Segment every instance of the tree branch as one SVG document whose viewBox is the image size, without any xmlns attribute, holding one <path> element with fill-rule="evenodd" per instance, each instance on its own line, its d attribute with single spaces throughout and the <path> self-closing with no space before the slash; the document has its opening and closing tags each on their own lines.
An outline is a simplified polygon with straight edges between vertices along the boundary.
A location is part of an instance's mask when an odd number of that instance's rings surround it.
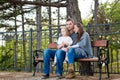
<svg viewBox="0 0 120 80">
<path fill-rule="evenodd" d="M 68 5 L 65 3 L 55 3 L 57 2 L 49 3 L 44 2 L 32 1 L 26 1 L 14 0 L 9 0 L 7 1 L 13 4 L 18 4 L 25 5 L 23 4 L 34 5 L 45 6 L 58 7 L 66 7 Z"/>
</svg>

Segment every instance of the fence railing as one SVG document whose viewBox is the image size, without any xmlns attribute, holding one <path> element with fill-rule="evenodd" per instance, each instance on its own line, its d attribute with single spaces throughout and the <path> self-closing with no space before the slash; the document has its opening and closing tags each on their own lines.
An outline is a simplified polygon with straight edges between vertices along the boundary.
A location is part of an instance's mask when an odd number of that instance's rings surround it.
<svg viewBox="0 0 120 80">
<path fill-rule="evenodd" d="M 25 39 L 26 45 L 24 45 L 26 48 L 26 64 L 24 63 L 24 55 L 23 46 L 22 37 L 23 39 L 22 31 L 19 31 L 17 34 L 18 38 L 17 49 L 17 55 L 15 58 L 14 53 L 15 55 L 14 51 L 15 47 L 14 46 L 16 41 L 15 38 L 15 33 L 13 32 L 0 32 L 0 70 L 13 70 L 15 69 L 14 65 L 16 60 L 17 65 L 17 67 L 16 65 L 17 70 L 24 70 L 24 68 L 25 64 L 27 66 L 27 70 L 24 71 L 32 71 L 33 68 L 32 63 L 32 56 L 33 52 L 36 48 L 36 39 L 37 31 L 31 29 L 30 31 L 25 31 Z M 85 27 L 88 33 L 90 34 L 91 40 L 100 39 L 105 39 L 109 40 L 109 63 L 110 73 L 115 73 L 119 74 L 120 72 L 120 65 L 119 67 L 120 61 L 120 23 L 113 23 L 109 24 L 97 24 L 95 25 L 89 24 Z M 43 49 L 47 48 L 47 44 L 49 43 L 49 37 L 50 37 L 49 33 L 49 29 L 46 29 L 42 30 L 42 42 L 41 49 Z M 59 32 L 58 34 L 58 29 L 51 29 L 52 31 L 52 40 L 54 43 L 57 39 Z M 42 72 L 41 66 L 40 66 L 39 65 L 38 69 L 41 69 Z M 95 70 L 94 68 L 95 72 L 97 72 L 96 68 Z"/>
</svg>

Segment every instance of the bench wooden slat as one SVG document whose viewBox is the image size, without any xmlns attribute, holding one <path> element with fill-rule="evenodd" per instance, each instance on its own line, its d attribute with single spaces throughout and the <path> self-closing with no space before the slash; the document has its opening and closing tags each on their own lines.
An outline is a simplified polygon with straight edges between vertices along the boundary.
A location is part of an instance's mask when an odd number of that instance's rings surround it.
<svg viewBox="0 0 120 80">
<path fill-rule="evenodd" d="M 54 42 L 48 44 L 48 48 L 55 49 L 57 49 L 57 44 Z"/>
<path fill-rule="evenodd" d="M 74 61 L 81 62 L 85 61 L 88 62 L 97 62 L 98 61 L 98 57 L 93 57 L 95 58 L 87 58 L 77 59 Z M 43 62 L 43 58 L 37 58 L 34 60 L 41 62 Z M 50 58 L 50 61 L 54 61 L 54 59 Z M 104 58 L 101 60 L 104 61 L 106 59 Z"/>
<path fill-rule="evenodd" d="M 80 61 L 85 61 L 88 62 L 86 61 L 91 62 L 97 62 L 98 61 L 98 57 L 93 57 L 95 58 L 87 58 L 77 59 L 74 61 L 82 62 Z"/>
<path fill-rule="evenodd" d="M 96 41 L 92 41 L 92 46 L 95 47 L 106 47 L 107 45 L 107 40 L 98 40 Z"/>
<path fill-rule="evenodd" d="M 85 61 L 83 62 L 98 62 L 99 61 L 98 57 L 93 57 L 95 58 L 89 58 L 77 59 L 75 61 L 81 62 Z M 102 58 L 101 61 L 104 61 L 105 59 L 106 58 Z"/>
<path fill-rule="evenodd" d="M 35 61 L 43 62 L 43 58 L 35 58 Z M 50 61 L 54 61 L 54 59 L 50 58 Z"/>
</svg>

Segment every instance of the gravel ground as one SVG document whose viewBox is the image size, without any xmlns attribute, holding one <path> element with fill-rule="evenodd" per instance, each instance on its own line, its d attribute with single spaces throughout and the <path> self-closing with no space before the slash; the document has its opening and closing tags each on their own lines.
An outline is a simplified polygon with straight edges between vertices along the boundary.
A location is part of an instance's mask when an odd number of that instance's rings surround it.
<svg viewBox="0 0 120 80">
<path fill-rule="evenodd" d="M 0 72 L 0 80 L 42 80 L 41 77 L 42 74 L 41 73 L 37 73 L 36 76 L 32 76 L 32 73 L 20 72 Z M 97 73 L 96 75 L 92 76 L 78 76 L 78 75 L 73 79 L 65 79 L 65 76 L 67 75 L 63 75 L 63 78 L 59 80 L 98 80 L 99 76 Z M 120 80 L 120 74 L 113 74 L 115 75 L 111 74 L 110 77 L 110 79 L 109 80 L 115 80 Z M 55 75 L 53 74 L 51 74 L 49 79 L 45 79 L 48 80 L 56 80 Z M 107 79 L 107 75 L 103 75 L 102 78 L 102 80 L 107 80 L 109 79 Z"/>
</svg>

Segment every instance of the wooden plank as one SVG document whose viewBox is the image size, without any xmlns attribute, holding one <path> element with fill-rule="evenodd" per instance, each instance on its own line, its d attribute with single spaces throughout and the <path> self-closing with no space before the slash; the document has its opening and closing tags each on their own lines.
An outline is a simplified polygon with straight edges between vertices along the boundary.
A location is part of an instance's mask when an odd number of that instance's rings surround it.
<svg viewBox="0 0 120 80">
<path fill-rule="evenodd" d="M 97 40 L 95 41 L 92 42 L 92 47 L 107 47 L 107 40 Z"/>
<path fill-rule="evenodd" d="M 54 42 L 48 44 L 48 48 L 55 49 L 57 49 L 57 44 Z"/>
<path fill-rule="evenodd" d="M 35 61 L 43 62 L 43 58 L 35 58 Z M 50 61 L 54 61 L 54 59 L 50 58 Z"/>
<path fill-rule="evenodd" d="M 98 57 L 93 57 L 95 58 L 87 58 L 77 59 L 74 61 L 79 62 L 98 62 Z M 43 62 L 43 58 L 37 58 L 34 60 L 41 62 Z M 50 58 L 50 61 L 54 61 L 54 59 Z M 100 59 L 103 61 L 106 59 L 104 58 Z"/>
<path fill-rule="evenodd" d="M 85 62 L 83 61 L 88 62 L 86 61 L 91 62 L 97 62 L 98 61 L 98 57 L 93 57 L 95 58 L 88 58 L 76 59 L 75 61 L 81 62 Z"/>
</svg>

